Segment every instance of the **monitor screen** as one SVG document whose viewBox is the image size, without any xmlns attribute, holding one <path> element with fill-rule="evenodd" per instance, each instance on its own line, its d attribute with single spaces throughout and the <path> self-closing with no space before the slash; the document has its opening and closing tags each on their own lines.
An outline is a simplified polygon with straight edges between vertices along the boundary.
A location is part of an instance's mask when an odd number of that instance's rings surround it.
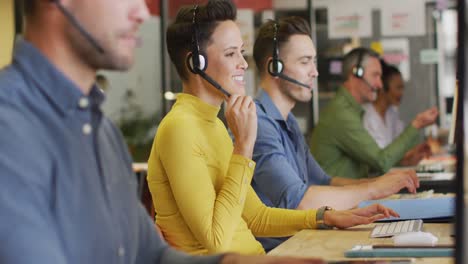
<svg viewBox="0 0 468 264">
<path fill-rule="evenodd" d="M 468 28 L 468 21 L 466 11 L 468 0 L 463 0 L 457 2 L 458 18 L 458 27 L 457 72 L 458 80 L 457 91 L 460 101 L 454 109 L 456 113 L 455 124 L 455 133 L 457 145 L 456 150 L 457 161 L 456 180 L 455 189 L 456 187 L 456 216 L 455 231 L 456 251 L 455 255 L 457 264 L 462 264 L 468 262 L 468 243 L 466 243 L 468 238 L 466 224 L 465 194 L 467 189 L 465 185 L 468 180 L 468 165 L 465 160 L 465 153 L 468 153 L 468 147 L 464 142 L 468 135 L 468 129 L 464 130 L 464 126 L 468 124 L 468 113 L 464 111 L 468 108 L 468 94 L 464 92 L 467 87 L 468 68 L 466 66 L 468 59 L 468 36 L 466 32 Z"/>
<path fill-rule="evenodd" d="M 448 140 L 448 144 L 451 145 L 455 144 L 456 132 L 457 115 L 458 99 L 458 83 L 457 86 L 454 92 L 454 96 L 452 100 L 451 111 L 450 110 L 451 116 L 451 122 L 450 127 Z"/>
</svg>

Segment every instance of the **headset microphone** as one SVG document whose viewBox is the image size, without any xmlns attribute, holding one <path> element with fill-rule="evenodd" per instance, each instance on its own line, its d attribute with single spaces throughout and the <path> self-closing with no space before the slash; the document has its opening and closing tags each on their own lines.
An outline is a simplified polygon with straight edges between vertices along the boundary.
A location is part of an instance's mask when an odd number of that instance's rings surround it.
<svg viewBox="0 0 468 264">
<path fill-rule="evenodd" d="M 306 84 L 300 82 L 296 80 L 281 73 L 277 73 L 277 75 L 276 76 L 280 78 L 290 82 L 296 84 L 305 88 L 310 89 L 310 86 Z"/>
<path fill-rule="evenodd" d="M 372 91 L 377 91 L 378 89 L 371 85 L 365 78 L 361 78 L 361 79 L 367 86 L 371 88 Z"/>
<path fill-rule="evenodd" d="M 223 93 L 228 97 L 229 97 L 232 95 L 224 89 L 223 90 L 222 86 L 209 76 L 203 71 L 199 70 L 198 73 L 198 74 L 212 85 L 217 89 L 221 91 Z"/>
<path fill-rule="evenodd" d="M 104 53 L 104 49 L 98 43 L 91 35 L 90 33 L 85 30 L 83 26 L 81 26 L 77 19 L 60 3 L 60 0 L 51 0 L 69 21 L 82 35 L 86 40 L 102 54 Z"/>
<path fill-rule="evenodd" d="M 205 70 L 207 66 L 208 61 L 205 55 L 201 54 L 199 49 L 198 38 L 198 23 L 196 17 L 198 10 L 198 4 L 193 8 L 192 29 L 192 43 L 191 54 L 187 58 L 187 65 L 191 72 L 195 74 L 198 74 L 209 83 L 228 97 L 231 96 L 229 92 L 224 89 L 221 85 L 212 78 L 206 74 Z"/>
<path fill-rule="evenodd" d="M 268 64 L 268 71 L 272 76 L 277 77 L 298 85 L 308 89 L 312 88 L 310 86 L 288 76 L 282 73 L 284 68 L 284 64 L 283 63 L 279 57 L 279 51 L 277 35 L 278 35 L 278 30 L 279 26 L 278 23 L 274 22 L 274 26 L 273 47 L 273 52 L 272 59 Z"/>
</svg>

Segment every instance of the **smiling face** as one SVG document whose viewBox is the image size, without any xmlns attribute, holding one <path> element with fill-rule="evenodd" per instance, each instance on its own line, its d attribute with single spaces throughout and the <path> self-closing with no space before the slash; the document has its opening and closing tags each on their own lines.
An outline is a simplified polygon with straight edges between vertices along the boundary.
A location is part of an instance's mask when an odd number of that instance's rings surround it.
<svg viewBox="0 0 468 264">
<path fill-rule="evenodd" d="M 298 85 L 282 79 L 277 79 L 280 83 L 280 89 L 283 94 L 295 102 L 308 102 L 312 96 L 312 91 L 311 91 L 314 79 L 318 77 L 318 72 L 316 66 L 316 50 L 311 38 L 307 35 L 297 34 L 292 36 L 283 44 L 279 53 L 284 65 L 284 69 L 283 74 L 302 83 L 307 84 L 310 88 L 308 89 Z"/>
<path fill-rule="evenodd" d="M 103 54 L 99 53 L 70 23 L 66 24 L 64 34 L 74 51 L 92 67 L 96 69 L 127 70 L 133 64 L 134 58 L 134 51 L 140 41 L 137 35 L 138 28 L 150 15 L 144 0 L 76 0 L 74 1 L 62 2 L 66 9 L 70 11 L 82 25 L 85 30 L 89 32 L 92 36 L 104 50 Z"/>
<path fill-rule="evenodd" d="M 219 23 L 212 35 L 206 49 L 208 63 L 206 73 L 219 83 L 227 91 L 232 94 L 236 94 L 245 95 L 245 86 L 244 75 L 248 65 L 243 56 L 243 40 L 239 29 L 235 22 L 231 20 L 226 20 Z M 210 84 L 205 84 L 210 86 Z"/>
<path fill-rule="evenodd" d="M 364 75 L 362 79 L 358 88 L 358 91 L 361 103 L 365 103 L 374 102 L 377 97 L 377 90 L 382 89 L 382 82 L 381 78 L 382 74 L 382 70 L 380 62 L 377 58 L 373 57 L 368 57 L 367 62 L 364 68 Z"/>
</svg>

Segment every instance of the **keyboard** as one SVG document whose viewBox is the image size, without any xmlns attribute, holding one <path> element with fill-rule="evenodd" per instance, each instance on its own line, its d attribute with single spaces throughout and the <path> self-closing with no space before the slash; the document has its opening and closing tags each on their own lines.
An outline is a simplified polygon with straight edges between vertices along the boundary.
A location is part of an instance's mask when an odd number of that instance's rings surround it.
<svg viewBox="0 0 468 264">
<path fill-rule="evenodd" d="M 395 194 L 390 196 L 386 199 L 417 199 L 432 198 L 434 194 L 434 190 L 432 188 L 431 190 L 427 190 L 425 191 L 419 192 L 412 194 L 413 193 Z"/>
<path fill-rule="evenodd" d="M 381 224 L 375 226 L 371 233 L 371 238 L 390 237 L 399 234 L 409 232 L 416 232 L 422 230 L 423 221 L 420 219 L 412 220 L 400 221 Z"/>
</svg>

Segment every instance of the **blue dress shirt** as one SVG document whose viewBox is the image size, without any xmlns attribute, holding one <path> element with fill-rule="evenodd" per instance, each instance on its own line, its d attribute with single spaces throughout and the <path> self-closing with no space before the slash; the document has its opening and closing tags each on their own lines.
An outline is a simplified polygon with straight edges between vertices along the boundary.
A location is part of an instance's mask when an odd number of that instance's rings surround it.
<svg viewBox="0 0 468 264">
<path fill-rule="evenodd" d="M 0 71 L 0 239 L 0 263 L 212 263 L 218 261 L 219 257 L 196 258 L 179 253 L 171 249 L 157 235 L 153 223 L 141 205 L 137 196 L 136 179 L 131 167 L 131 159 L 119 131 L 102 113 L 100 107 L 105 96 L 95 85 L 88 96 L 84 95 L 65 75 L 56 68 L 33 46 L 24 40 L 16 45 L 13 64 Z"/>
<path fill-rule="evenodd" d="M 257 107 L 258 125 L 258 132 L 253 155 L 253 159 L 257 164 L 252 182 L 253 187 L 262 201 L 268 206 L 281 208 L 296 209 L 310 185 L 329 185 L 331 179 L 321 168 L 312 156 L 293 114 L 289 113 L 286 121 L 282 116 L 280 112 L 267 93 L 262 90 L 255 102 Z M 287 238 L 257 238 L 268 252 Z"/>
</svg>

